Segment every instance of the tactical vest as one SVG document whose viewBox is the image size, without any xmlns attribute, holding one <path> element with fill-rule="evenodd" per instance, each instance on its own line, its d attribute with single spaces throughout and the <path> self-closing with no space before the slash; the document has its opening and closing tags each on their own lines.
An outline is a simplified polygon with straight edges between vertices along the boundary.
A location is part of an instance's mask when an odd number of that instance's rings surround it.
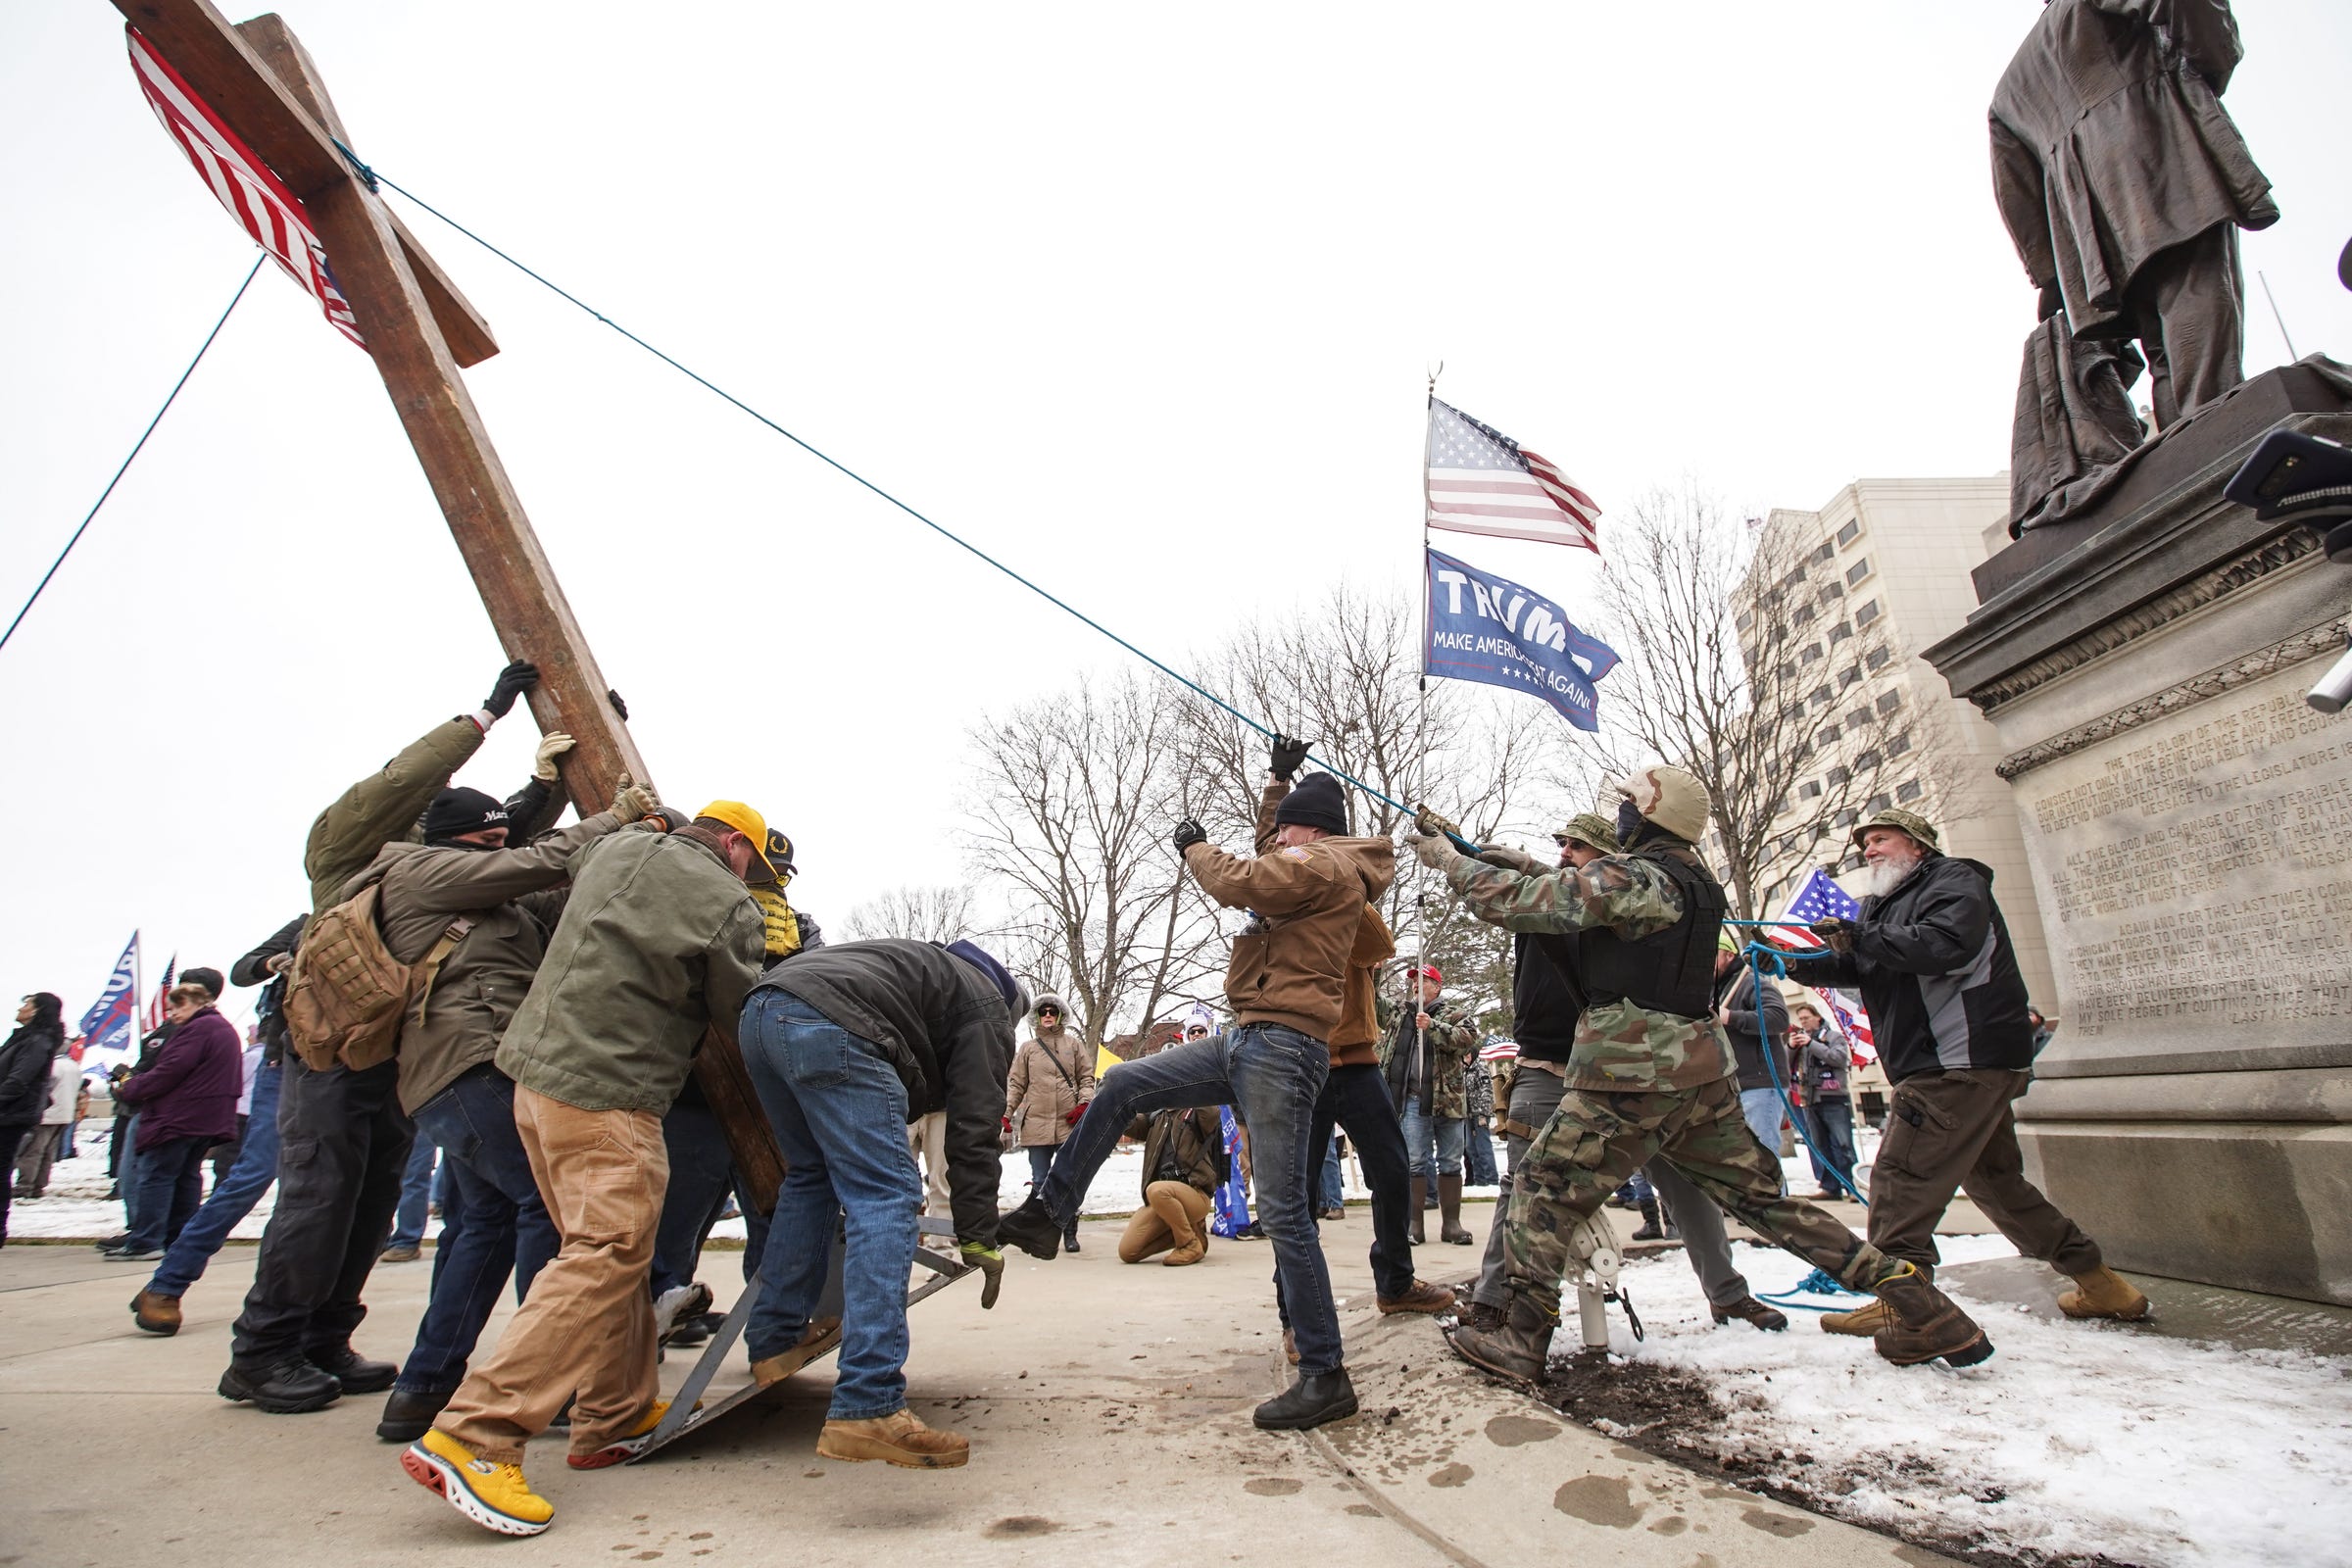
<svg viewBox="0 0 2352 1568">
<path fill-rule="evenodd" d="M 1685 909 L 1678 923 L 1644 938 L 1628 940 L 1604 928 L 1587 929 L 1579 938 L 1579 963 L 1590 1005 L 1625 1000 L 1643 1009 L 1693 1018 L 1713 1012 L 1714 956 L 1728 901 L 1720 885 L 1692 852 L 1669 853 L 1682 847 L 1654 842 L 1627 852 L 1619 858 L 1642 859 L 1666 874 L 1681 892 Z"/>
</svg>

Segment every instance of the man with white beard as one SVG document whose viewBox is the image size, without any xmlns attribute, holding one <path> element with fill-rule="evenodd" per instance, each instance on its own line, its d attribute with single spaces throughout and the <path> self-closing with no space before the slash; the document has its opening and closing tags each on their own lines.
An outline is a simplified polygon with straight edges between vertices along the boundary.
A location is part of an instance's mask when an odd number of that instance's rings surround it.
<svg viewBox="0 0 2352 1568">
<path fill-rule="evenodd" d="M 1878 1250 L 1931 1273 L 1937 1260 L 1934 1231 L 1957 1189 L 1965 1193 L 2026 1256 L 2045 1260 L 2076 1282 L 2057 1303 L 2069 1317 L 2145 1318 L 2148 1298 L 2104 1265 L 2098 1245 L 2026 1179 L 2011 1105 L 2031 1085 L 2034 1045 L 2026 990 L 1985 865 L 1940 855 L 1936 827 L 1899 808 L 1872 814 L 1852 831 L 1868 866 L 1858 921 L 1825 920 L 1811 927 L 1828 946 L 1820 955 L 1788 958 L 1790 977 L 1817 989 L 1832 985 L 1860 988 L 1893 1095 L 1870 1185 L 1869 1240 Z M 1831 1332 L 1872 1336 L 1888 1323 L 1885 1305 L 1875 1300 L 1852 1312 L 1825 1315 L 1822 1327 Z"/>
</svg>

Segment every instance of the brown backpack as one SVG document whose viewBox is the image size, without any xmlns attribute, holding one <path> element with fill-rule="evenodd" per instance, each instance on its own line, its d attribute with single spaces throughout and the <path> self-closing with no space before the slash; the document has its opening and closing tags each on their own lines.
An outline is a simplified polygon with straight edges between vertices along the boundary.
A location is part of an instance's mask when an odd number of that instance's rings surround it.
<svg viewBox="0 0 2352 1568">
<path fill-rule="evenodd" d="M 412 1001 L 428 997 L 435 974 L 454 947 L 474 925 L 470 917 L 457 917 L 416 964 L 402 964 L 385 947 L 378 923 L 380 875 L 352 897 L 316 916 L 301 937 L 281 1005 L 291 1047 L 315 1072 L 341 1064 L 357 1071 L 377 1065 L 396 1054 L 401 1027 Z"/>
</svg>

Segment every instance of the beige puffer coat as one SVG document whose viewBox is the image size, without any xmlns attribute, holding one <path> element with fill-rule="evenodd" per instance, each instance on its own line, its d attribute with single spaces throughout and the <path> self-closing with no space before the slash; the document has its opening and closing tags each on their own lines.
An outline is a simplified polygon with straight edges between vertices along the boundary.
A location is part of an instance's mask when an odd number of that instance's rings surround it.
<svg viewBox="0 0 2352 1568">
<path fill-rule="evenodd" d="M 1057 1147 L 1068 1138 L 1072 1125 L 1071 1111 L 1093 1100 L 1096 1090 L 1094 1053 L 1066 1024 L 1070 1016 L 1066 1004 L 1051 994 L 1039 997 L 1036 1007 L 1060 1007 L 1063 1026 L 1050 1035 L 1041 1029 L 1017 1050 L 1008 1078 L 1004 1118 L 1011 1122 L 1018 1147 Z"/>
</svg>

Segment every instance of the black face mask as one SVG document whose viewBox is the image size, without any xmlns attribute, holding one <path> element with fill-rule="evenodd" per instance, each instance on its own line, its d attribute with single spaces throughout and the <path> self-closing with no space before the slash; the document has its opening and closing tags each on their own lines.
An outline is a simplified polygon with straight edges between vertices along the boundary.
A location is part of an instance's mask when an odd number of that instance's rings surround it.
<svg viewBox="0 0 2352 1568">
<path fill-rule="evenodd" d="M 1617 810 L 1615 827 L 1619 842 L 1630 848 L 1645 821 L 1633 802 L 1629 799 L 1621 802 Z"/>
</svg>

